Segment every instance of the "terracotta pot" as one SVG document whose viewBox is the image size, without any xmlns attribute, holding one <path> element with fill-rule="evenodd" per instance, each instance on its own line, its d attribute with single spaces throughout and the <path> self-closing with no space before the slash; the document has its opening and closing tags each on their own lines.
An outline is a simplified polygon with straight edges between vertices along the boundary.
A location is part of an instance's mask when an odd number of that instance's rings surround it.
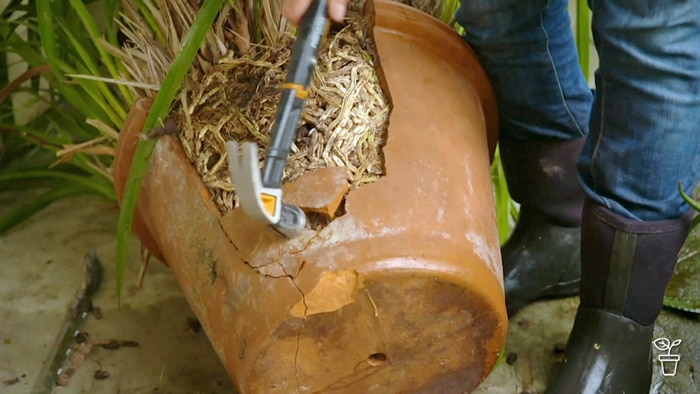
<svg viewBox="0 0 700 394">
<path fill-rule="evenodd" d="M 374 10 L 376 17 L 373 32 L 385 85 L 394 105 L 384 151 L 386 175 L 378 181 L 350 192 L 345 197 L 345 213 L 318 232 L 307 230 L 299 237 L 289 241 L 237 209 L 223 217 L 210 200 L 210 195 L 176 139 L 166 135 L 159 140 L 139 200 L 142 240 L 152 240 L 175 274 L 188 301 L 199 318 L 213 346 L 240 390 L 245 393 L 331 392 L 363 393 L 422 392 L 471 392 L 491 371 L 505 342 L 507 325 L 490 165 L 497 134 L 495 99 L 476 57 L 459 36 L 443 24 L 411 8 L 390 1 L 377 1 Z M 308 209 L 334 212 L 347 189 L 343 168 L 330 168 L 306 174 L 284 188 L 285 199 Z M 130 155 L 122 149 L 116 165 L 128 168 Z M 124 131 L 120 138 L 130 140 L 139 128 Z"/>
<path fill-rule="evenodd" d="M 137 145 L 140 138 L 140 134 L 144 125 L 152 104 L 152 100 L 147 98 L 140 98 L 135 104 L 130 111 L 118 138 L 115 155 L 114 170 L 113 174 L 115 186 L 115 192 L 119 204 L 121 205 L 126 184 Z M 132 223 L 132 229 L 147 250 L 158 259 L 165 263 L 165 259 L 158 245 L 143 221 L 144 214 L 142 211 L 145 204 L 139 203 Z"/>
</svg>

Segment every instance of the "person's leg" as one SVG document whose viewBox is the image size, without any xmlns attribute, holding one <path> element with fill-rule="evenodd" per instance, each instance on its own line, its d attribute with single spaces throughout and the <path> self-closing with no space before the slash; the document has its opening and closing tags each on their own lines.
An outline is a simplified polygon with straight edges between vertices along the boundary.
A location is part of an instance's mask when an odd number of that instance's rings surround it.
<svg viewBox="0 0 700 394">
<path fill-rule="evenodd" d="M 587 199 L 583 209 L 581 301 L 567 347 L 566 362 L 548 389 L 551 393 L 574 392 L 648 392 L 651 376 L 651 345 L 655 321 L 662 308 L 663 296 L 677 261 L 677 254 L 686 238 L 692 213 L 678 192 L 678 182 L 692 191 L 700 177 L 700 2 L 693 0 L 661 1 L 606 0 L 589 2 L 593 12 L 593 32 L 600 59 L 600 67 L 596 74 L 596 95 L 591 118 L 591 131 L 580 159 L 580 175 Z"/>
<path fill-rule="evenodd" d="M 580 273 L 579 243 L 580 237 L 580 217 L 583 195 L 576 177 L 576 161 L 587 134 L 592 95 L 581 71 L 570 23 L 566 0 L 464 0 L 454 19 L 467 31 L 464 38 L 477 53 L 493 85 L 497 99 L 501 126 L 499 143 L 501 156 L 509 189 L 514 200 L 521 204 L 520 218 L 511 237 L 501 250 L 508 312 L 511 316 L 526 303 L 545 296 L 572 295 L 577 292 Z"/>
</svg>

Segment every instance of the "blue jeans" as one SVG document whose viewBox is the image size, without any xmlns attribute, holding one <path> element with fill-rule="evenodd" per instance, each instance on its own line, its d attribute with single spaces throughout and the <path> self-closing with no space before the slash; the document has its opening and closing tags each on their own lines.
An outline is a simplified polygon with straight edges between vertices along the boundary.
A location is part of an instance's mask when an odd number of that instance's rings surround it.
<svg viewBox="0 0 700 394">
<path fill-rule="evenodd" d="M 700 2 L 695 0 L 589 0 L 593 17 L 592 30 L 600 61 L 595 77 L 596 86 L 595 95 L 591 92 L 581 72 L 565 0 L 463 0 L 455 18 L 466 30 L 465 39 L 475 50 L 488 74 L 497 96 L 501 123 L 501 138 L 515 140 L 569 140 L 588 135 L 579 163 L 579 180 L 588 197 L 627 218 L 646 221 L 676 218 L 688 211 L 688 207 L 678 192 L 678 183 L 682 182 L 685 190 L 694 190 L 700 178 Z"/>
</svg>

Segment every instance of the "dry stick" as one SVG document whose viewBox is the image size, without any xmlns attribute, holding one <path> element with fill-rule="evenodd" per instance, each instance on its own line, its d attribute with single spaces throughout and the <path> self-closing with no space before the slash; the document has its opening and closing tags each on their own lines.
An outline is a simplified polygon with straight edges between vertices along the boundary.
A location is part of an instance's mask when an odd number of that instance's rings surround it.
<svg viewBox="0 0 700 394">
<path fill-rule="evenodd" d="M 143 286 L 151 255 L 149 251 L 142 245 L 141 248 L 141 267 L 138 276 L 137 284 L 137 288 L 141 289 Z"/>
<path fill-rule="evenodd" d="M 11 95 L 14 90 L 20 87 L 22 83 L 35 77 L 36 76 L 47 73 L 50 73 L 52 70 L 49 64 L 44 64 L 39 66 L 31 68 L 26 71 L 16 78 L 0 91 L 0 105 Z"/>
<path fill-rule="evenodd" d="M 71 357 L 74 351 L 72 347 L 76 340 L 75 334 L 82 325 L 92 307 L 91 299 L 101 282 L 103 275 L 103 267 L 95 252 L 92 248 L 84 257 L 84 273 L 83 282 L 80 288 L 76 293 L 57 337 L 31 391 L 32 394 L 51 392 L 58 378 L 64 379 L 71 377 L 69 372 L 66 376 L 62 372 L 70 371 Z"/>
</svg>

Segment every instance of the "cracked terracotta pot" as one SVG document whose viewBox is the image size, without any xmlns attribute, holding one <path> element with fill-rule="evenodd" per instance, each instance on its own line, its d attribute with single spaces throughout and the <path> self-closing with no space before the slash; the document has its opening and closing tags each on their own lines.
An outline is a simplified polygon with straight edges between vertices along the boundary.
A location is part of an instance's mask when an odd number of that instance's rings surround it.
<svg viewBox="0 0 700 394">
<path fill-rule="evenodd" d="M 378 1 L 368 11 L 376 17 L 373 32 L 383 81 L 393 105 L 384 153 L 386 175 L 376 182 L 348 192 L 343 168 L 329 168 L 305 174 L 294 183 L 284 186 L 285 199 L 308 209 L 333 214 L 345 194 L 345 212 L 319 231 L 308 230 L 291 241 L 246 216 L 239 208 L 222 216 L 178 141 L 169 135 L 159 139 L 140 195 L 135 231 L 147 248 L 167 261 L 216 351 L 237 386 L 245 393 L 334 392 L 353 393 L 376 392 L 471 392 L 491 371 L 505 342 L 507 324 L 490 166 L 498 132 L 494 95 L 472 50 L 447 26 L 411 8 L 394 2 Z M 122 175 L 127 173 L 141 126 L 133 124 L 122 132 L 116 166 Z M 145 119 L 149 102 L 142 101 L 132 112 Z M 126 177 L 116 177 L 120 192 Z"/>
</svg>

